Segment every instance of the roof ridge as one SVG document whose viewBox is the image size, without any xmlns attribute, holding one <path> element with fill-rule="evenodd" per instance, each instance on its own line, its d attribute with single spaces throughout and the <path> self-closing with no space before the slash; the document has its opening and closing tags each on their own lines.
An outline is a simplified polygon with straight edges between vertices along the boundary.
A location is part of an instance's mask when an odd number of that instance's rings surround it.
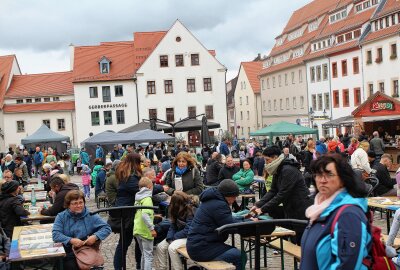
<svg viewBox="0 0 400 270">
<path fill-rule="evenodd" d="M 58 71 L 54 72 L 50 72 L 40 73 L 27 74 L 13 75 L 13 77 L 28 76 L 40 76 L 45 75 L 60 74 L 73 73 L 73 71 Z"/>
</svg>

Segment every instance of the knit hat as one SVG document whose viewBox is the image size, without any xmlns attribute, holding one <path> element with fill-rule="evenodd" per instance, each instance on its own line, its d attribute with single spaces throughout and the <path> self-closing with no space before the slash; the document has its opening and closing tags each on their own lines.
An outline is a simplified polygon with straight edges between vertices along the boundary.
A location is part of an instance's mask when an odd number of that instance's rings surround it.
<svg viewBox="0 0 400 270">
<path fill-rule="evenodd" d="M 19 185 L 18 181 L 12 180 L 13 181 L 3 183 L 1 187 L 1 192 L 4 194 L 8 194 L 14 192 L 19 186 Z"/>
<path fill-rule="evenodd" d="M 162 171 L 165 172 L 171 168 L 170 162 L 168 161 L 164 161 L 161 166 Z"/>
<path fill-rule="evenodd" d="M 229 179 L 224 179 L 223 182 L 222 180 L 218 186 L 218 188 L 219 192 L 225 197 L 235 197 L 239 195 L 239 189 L 237 185 L 233 180 Z"/>
</svg>

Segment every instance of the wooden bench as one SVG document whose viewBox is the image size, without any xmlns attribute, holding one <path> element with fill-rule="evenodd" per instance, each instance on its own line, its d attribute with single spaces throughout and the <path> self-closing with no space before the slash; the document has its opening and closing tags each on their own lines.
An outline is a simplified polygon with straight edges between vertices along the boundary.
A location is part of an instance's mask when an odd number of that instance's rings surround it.
<svg viewBox="0 0 400 270">
<path fill-rule="evenodd" d="M 400 238 L 395 238 L 393 245 L 394 248 L 396 249 L 400 248 Z M 388 239 L 388 235 L 382 234 L 381 233 L 381 237 L 382 241 L 386 243 L 387 239 Z"/>
<path fill-rule="evenodd" d="M 197 262 L 192 260 L 195 264 L 203 268 L 203 269 L 212 270 L 235 270 L 236 268 L 235 266 L 231 264 L 224 261 L 217 261 L 201 262 Z M 187 260 L 189 259 L 191 260 L 187 252 L 186 247 L 182 247 L 176 250 L 183 257 L 184 261 L 184 269 L 187 270 Z"/>
<path fill-rule="evenodd" d="M 285 253 L 293 257 L 294 257 L 294 269 L 298 269 L 298 265 L 297 267 L 298 262 L 300 262 L 301 258 L 301 247 L 294 244 L 286 240 L 282 240 L 283 246 L 281 249 L 280 238 L 269 243 L 270 246 L 284 252 Z"/>
</svg>

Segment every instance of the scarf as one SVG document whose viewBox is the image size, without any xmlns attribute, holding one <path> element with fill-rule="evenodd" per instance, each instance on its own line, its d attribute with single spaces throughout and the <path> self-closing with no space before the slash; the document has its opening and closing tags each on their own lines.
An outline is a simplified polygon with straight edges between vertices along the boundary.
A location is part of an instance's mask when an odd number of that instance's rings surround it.
<svg viewBox="0 0 400 270">
<path fill-rule="evenodd" d="M 265 169 L 269 175 L 273 175 L 276 174 L 278 168 L 281 163 L 285 158 L 283 154 L 281 154 L 278 158 L 274 160 L 270 163 L 265 165 Z"/>
<path fill-rule="evenodd" d="M 334 194 L 324 200 L 323 201 L 324 197 L 319 193 L 318 192 L 315 198 L 314 203 L 314 204 L 307 208 L 306 211 L 306 217 L 310 219 L 310 224 L 311 224 L 318 219 L 323 211 L 329 206 L 339 193 L 343 192 L 346 189 L 342 188 L 338 190 L 334 193 Z"/>
<path fill-rule="evenodd" d="M 5 161 L 5 165 L 6 167 L 10 165 L 13 161 L 13 160 L 9 161 Z"/>
<path fill-rule="evenodd" d="M 181 169 L 177 166 L 175 169 L 175 171 L 178 175 L 182 175 L 186 172 L 187 168 L 188 167 L 183 167 L 185 168 Z"/>
</svg>

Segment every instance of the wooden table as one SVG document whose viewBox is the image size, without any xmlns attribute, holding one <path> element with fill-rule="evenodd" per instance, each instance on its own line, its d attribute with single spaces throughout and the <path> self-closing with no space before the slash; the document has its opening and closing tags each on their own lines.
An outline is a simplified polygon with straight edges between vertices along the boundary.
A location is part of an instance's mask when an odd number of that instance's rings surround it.
<svg viewBox="0 0 400 270">
<path fill-rule="evenodd" d="M 36 200 L 39 201 L 46 201 L 47 199 L 47 192 L 45 191 L 40 191 L 36 192 L 35 190 Z M 31 200 L 31 192 L 25 192 L 24 191 L 23 196 L 25 200 L 25 201 L 30 202 Z"/>
<path fill-rule="evenodd" d="M 61 243 L 54 243 L 52 239 L 52 230 L 53 224 L 40 224 L 42 225 L 20 226 L 15 227 L 13 233 L 9 258 L 12 263 L 23 262 L 37 259 L 54 258 L 59 260 L 59 269 L 63 268 L 62 258 L 65 256 L 65 252 Z M 43 268 L 35 268 L 39 270 Z"/>
<path fill-rule="evenodd" d="M 42 184 L 39 188 L 39 185 L 37 184 L 28 184 L 28 185 L 24 187 L 24 192 L 31 192 L 33 187 L 35 191 L 35 192 L 40 191 L 44 191 L 45 189 L 44 190 L 44 185 Z"/>
<path fill-rule="evenodd" d="M 49 206 L 52 204 L 48 204 L 45 202 L 40 202 L 42 203 L 37 203 L 37 206 L 32 206 L 29 202 L 28 204 L 24 204 L 24 208 L 30 212 L 30 215 L 20 217 L 21 221 L 53 221 L 55 220 L 55 216 L 48 216 L 40 214 L 39 211 L 44 205 Z"/>
<path fill-rule="evenodd" d="M 372 197 L 368 198 L 368 206 L 371 208 L 377 208 L 382 210 L 386 213 L 387 233 L 388 234 L 390 230 L 390 213 L 394 212 L 398 209 L 400 208 L 400 200 L 396 197 Z M 390 200 L 389 204 L 383 204 L 384 202 Z"/>
<path fill-rule="evenodd" d="M 38 182 L 38 178 L 32 178 L 29 180 L 29 184 L 37 184 Z M 43 184 L 43 179 L 42 182 Z"/>
<path fill-rule="evenodd" d="M 261 176 L 254 176 L 253 181 L 254 182 L 258 184 L 259 194 L 259 199 L 261 199 L 264 195 L 266 193 L 265 182 L 265 178 Z"/>
</svg>

